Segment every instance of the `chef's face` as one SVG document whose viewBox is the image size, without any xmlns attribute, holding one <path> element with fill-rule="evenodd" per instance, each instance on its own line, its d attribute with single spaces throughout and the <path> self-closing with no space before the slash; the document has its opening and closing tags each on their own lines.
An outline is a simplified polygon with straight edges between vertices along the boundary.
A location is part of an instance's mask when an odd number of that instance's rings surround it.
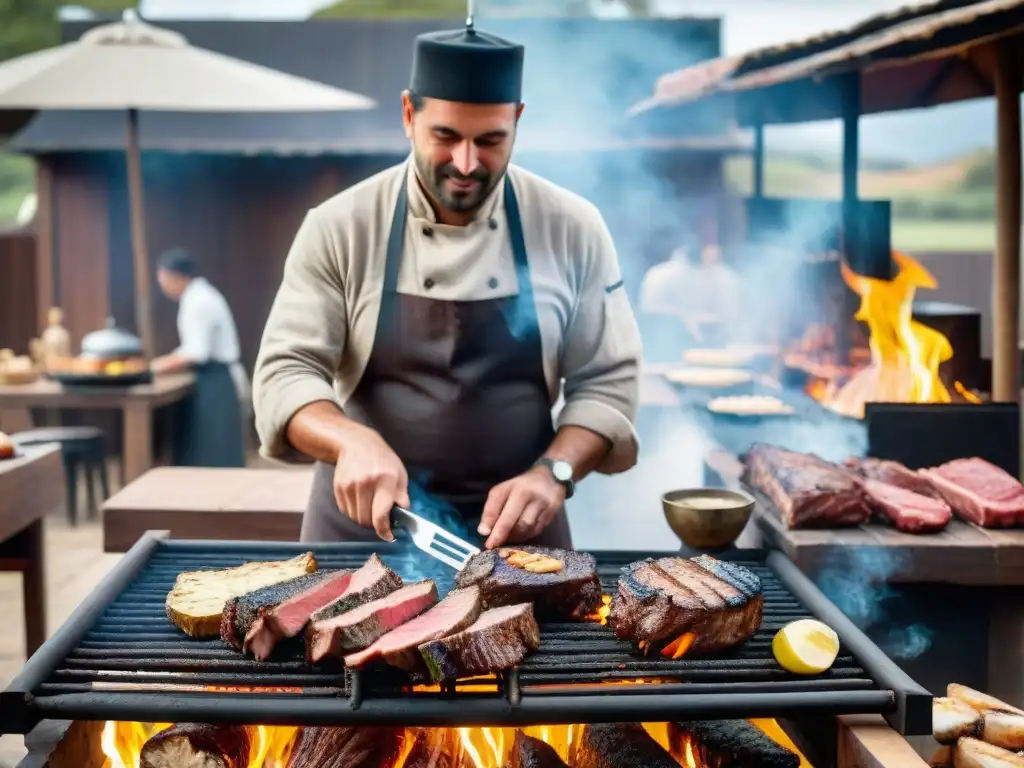
<svg viewBox="0 0 1024 768">
<path fill-rule="evenodd" d="M 515 136 L 516 125 L 523 108 L 522 104 L 477 105 L 425 98 L 412 101 L 407 92 L 403 97 L 403 119 L 407 135 L 412 143 L 419 179 L 436 202 L 454 212 L 463 213 L 475 210 L 499 181 L 509 162 Z"/>
<path fill-rule="evenodd" d="M 166 269 L 157 269 L 157 279 L 162 291 L 167 297 L 173 301 L 178 301 L 188 283 L 188 278 L 184 277 Z"/>
</svg>

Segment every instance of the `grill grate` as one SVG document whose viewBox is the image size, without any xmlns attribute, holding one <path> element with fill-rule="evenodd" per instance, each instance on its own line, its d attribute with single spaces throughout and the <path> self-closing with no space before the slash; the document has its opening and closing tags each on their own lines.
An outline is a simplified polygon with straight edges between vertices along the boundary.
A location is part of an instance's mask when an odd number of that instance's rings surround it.
<svg viewBox="0 0 1024 768">
<path fill-rule="evenodd" d="M 599 623 L 541 623 L 541 647 L 518 668 L 495 678 L 460 681 L 455 689 L 416 687 L 398 671 L 347 673 L 340 664 L 306 665 L 300 647 L 279 654 L 274 662 L 256 663 L 216 640 L 191 640 L 178 631 L 164 615 L 164 600 L 179 571 L 232 567 L 246 561 L 284 559 L 307 550 L 299 544 L 166 541 L 151 533 L 144 537 L 66 625 L 30 659 L 22 673 L 0 697 L 0 724 L 23 733 L 42 718 L 228 722 L 307 725 L 338 724 L 468 725 L 678 719 L 690 713 L 708 717 L 735 717 L 881 713 L 903 733 L 930 733 L 930 696 L 905 676 L 783 556 L 755 551 L 732 558 L 753 570 L 762 580 L 765 598 L 763 626 L 747 644 L 717 658 L 671 660 L 641 656 Z M 816 616 L 837 629 L 843 641 L 839 659 L 828 673 L 808 680 L 784 672 L 772 658 L 771 640 L 776 630 L 794 619 Z M 313 547 L 321 568 L 358 568 L 375 548 L 358 544 L 332 544 Z M 612 594 L 622 566 L 657 553 L 595 552 L 605 593 Z M 423 578 L 423 559 L 398 545 L 382 550 L 382 558 L 406 579 Z M 447 568 L 433 576 L 444 593 L 450 586 L 452 572 Z"/>
</svg>

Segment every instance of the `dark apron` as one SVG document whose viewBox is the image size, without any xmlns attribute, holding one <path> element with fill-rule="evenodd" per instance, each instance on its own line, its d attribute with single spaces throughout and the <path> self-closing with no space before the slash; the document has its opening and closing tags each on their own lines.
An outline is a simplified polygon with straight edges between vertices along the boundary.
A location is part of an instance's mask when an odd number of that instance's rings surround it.
<svg viewBox="0 0 1024 768">
<path fill-rule="evenodd" d="M 488 493 L 496 485 L 528 470 L 548 448 L 554 436 L 549 395 L 544 373 L 540 333 L 520 216 L 514 189 L 506 175 L 504 186 L 505 209 L 519 285 L 517 296 L 475 301 L 447 301 L 398 293 L 397 286 L 407 214 L 407 181 L 400 184 L 388 243 L 383 291 L 374 344 L 366 369 L 345 410 L 347 416 L 376 430 L 401 459 L 409 472 L 412 509 L 479 544 L 476 528 Z M 313 484 L 302 527 L 301 541 L 377 541 L 375 531 L 359 526 L 338 509 L 333 490 L 333 466 L 321 463 L 315 467 Z M 571 549 L 569 526 L 563 510 L 534 543 Z"/>
<path fill-rule="evenodd" d="M 195 381 L 194 390 L 182 402 L 175 435 L 174 464 L 180 466 L 205 467 L 246 467 L 240 403 L 236 387 L 229 365 L 219 362 L 208 362 L 193 366 Z"/>
</svg>

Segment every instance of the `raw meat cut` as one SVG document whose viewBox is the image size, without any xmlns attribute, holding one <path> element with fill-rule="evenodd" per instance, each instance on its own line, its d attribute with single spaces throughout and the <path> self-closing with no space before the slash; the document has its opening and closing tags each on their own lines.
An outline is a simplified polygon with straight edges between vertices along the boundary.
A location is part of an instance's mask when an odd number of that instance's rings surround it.
<svg viewBox="0 0 1024 768">
<path fill-rule="evenodd" d="M 392 768 L 399 759 L 403 737 L 403 729 L 364 726 L 360 727 L 303 727 L 300 731 L 288 762 L 288 768 Z"/>
<path fill-rule="evenodd" d="M 402 579 L 382 562 L 377 555 L 373 554 L 362 567 L 355 571 L 346 591 L 337 599 L 332 601 L 315 611 L 310 617 L 311 623 L 332 618 L 366 603 L 382 598 L 404 586 Z"/>
<path fill-rule="evenodd" d="M 426 612 L 386 634 L 366 649 L 345 657 L 346 666 L 354 668 L 362 666 L 377 658 L 381 658 L 390 665 L 410 672 L 423 669 L 424 661 L 418 647 L 427 642 L 460 632 L 476 621 L 482 610 L 480 591 L 476 586 L 454 590 L 439 603 Z"/>
<path fill-rule="evenodd" d="M 419 647 L 433 682 L 452 682 L 459 678 L 491 673 L 512 667 L 522 661 L 528 651 L 540 647 L 539 629 L 534 616 L 532 603 L 517 604 L 484 611 L 472 625 L 462 632 L 423 644 Z"/>
<path fill-rule="evenodd" d="M 576 768 L 679 768 L 679 763 L 647 733 L 643 726 L 637 723 L 610 723 L 585 726 L 575 749 L 571 764 Z"/>
<path fill-rule="evenodd" d="M 709 720 L 703 721 L 669 722 L 668 727 L 669 743 L 675 754 L 684 754 L 688 745 L 699 766 L 727 766 L 731 768 L 799 768 L 801 760 L 797 754 L 775 742 L 761 730 L 747 720 Z"/>
<path fill-rule="evenodd" d="M 205 724 L 179 723 L 155 734 L 145 742 L 139 756 L 138 768 L 248 768 L 251 749 L 250 732 L 243 726 L 221 726 Z"/>
<path fill-rule="evenodd" d="M 673 655 L 714 653 L 744 642 L 756 632 L 761 623 L 764 601 L 760 579 L 748 569 L 736 564 L 702 555 L 692 559 L 673 557 L 635 562 L 625 568 L 610 606 L 608 625 L 619 638 L 643 644 L 646 650 L 662 650 L 686 636 L 685 647 Z"/>
<path fill-rule="evenodd" d="M 435 583 L 428 580 L 406 586 L 378 600 L 369 602 L 331 619 L 312 623 L 307 632 L 307 659 L 314 663 L 329 657 L 363 649 L 394 629 L 420 614 L 437 603 L 438 595 Z"/>
<path fill-rule="evenodd" d="M 506 768 L 567 768 L 564 762 L 553 747 L 541 740 L 529 736 L 517 730 L 508 762 Z"/>
<path fill-rule="evenodd" d="M 1003 470 L 979 458 L 966 458 L 952 461 L 935 468 L 921 470 L 922 474 L 930 480 L 956 514 L 977 525 L 987 528 L 1001 528 L 1014 527 L 1024 524 L 1024 486 L 1015 478 Z"/>
<path fill-rule="evenodd" d="M 205 570 L 180 573 L 166 599 L 165 608 L 168 618 L 185 633 L 193 637 L 215 637 L 219 634 L 225 603 L 232 598 L 272 584 L 283 582 L 317 570 L 317 563 L 312 553 L 306 553 L 286 561 L 264 562 L 251 562 L 234 568 L 214 570 Z"/>
<path fill-rule="evenodd" d="M 875 480 L 867 479 L 863 484 L 866 499 L 871 509 L 897 529 L 909 533 L 935 532 L 944 529 L 952 517 L 952 513 L 948 505 L 942 500 L 921 495 L 907 489 Z"/>
<path fill-rule="evenodd" d="M 226 603 L 223 610 L 221 624 L 221 639 L 236 649 L 242 650 L 243 641 L 260 613 L 273 608 L 292 597 L 300 594 L 330 578 L 334 572 L 328 571 L 320 571 L 258 589 L 230 599 Z"/>
<path fill-rule="evenodd" d="M 745 467 L 742 479 L 747 485 L 763 494 L 778 510 L 785 525 L 790 528 L 811 527 L 836 527 L 863 523 L 870 515 L 859 480 L 851 473 L 812 454 L 803 454 L 764 444 L 754 444 L 743 458 Z"/>
<path fill-rule="evenodd" d="M 295 637 L 306 627 L 312 614 L 327 604 L 342 596 L 350 583 L 353 575 L 352 571 L 335 571 L 330 576 L 277 605 L 260 610 L 243 642 L 243 651 L 252 652 L 257 660 L 266 661 L 279 641 Z"/>
<path fill-rule="evenodd" d="M 533 601 L 538 617 L 581 619 L 594 612 L 601 603 L 602 592 L 594 558 L 586 553 L 539 547 L 524 546 L 511 550 L 486 550 L 472 556 L 456 577 L 456 587 L 479 586 L 485 607 L 490 608 Z M 508 558 L 501 555 L 513 551 L 543 555 L 561 562 L 563 567 L 557 571 L 546 573 L 536 573 L 510 563 Z"/>
<path fill-rule="evenodd" d="M 910 469 L 897 461 L 873 458 L 866 458 L 860 459 L 851 457 L 844 462 L 844 466 L 862 478 L 884 482 L 930 498 L 941 499 L 941 496 L 930 480 L 918 472 Z"/>
</svg>

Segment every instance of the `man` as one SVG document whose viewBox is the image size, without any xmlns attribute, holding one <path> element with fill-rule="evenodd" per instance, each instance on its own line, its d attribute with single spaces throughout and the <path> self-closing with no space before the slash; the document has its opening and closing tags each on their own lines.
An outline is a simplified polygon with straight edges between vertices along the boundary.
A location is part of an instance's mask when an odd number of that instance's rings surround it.
<svg viewBox="0 0 1024 768">
<path fill-rule="evenodd" d="M 410 161 L 376 175 L 309 211 L 286 260 L 283 280 L 266 325 L 254 379 L 254 405 L 265 456 L 280 458 L 302 455 L 318 462 L 302 530 L 303 541 L 355 540 L 392 539 L 389 517 L 393 504 L 409 507 L 411 495 L 448 503 L 493 547 L 510 541 L 572 546 L 563 506 L 578 481 L 592 471 L 619 473 L 634 465 L 639 447 L 634 427 L 638 393 L 639 332 L 623 287 L 612 239 L 596 207 L 581 198 L 509 163 L 520 115 L 523 47 L 470 28 L 417 37 L 410 88 L 402 96 L 404 126 L 413 148 Z M 551 412 L 564 382 L 565 405 L 554 428 Z"/>
<path fill-rule="evenodd" d="M 722 259 L 721 249 L 716 244 L 707 244 L 701 251 L 699 263 L 693 264 L 687 251 L 682 248 L 677 249 L 668 260 L 652 267 L 642 281 L 640 308 L 645 316 L 657 318 L 671 318 L 681 324 L 685 339 L 681 346 L 700 344 L 719 345 L 735 339 L 739 333 L 740 307 L 739 281 L 737 275 Z"/>
<path fill-rule="evenodd" d="M 195 262 L 185 250 L 178 248 L 163 253 L 158 262 L 157 279 L 162 291 L 168 298 L 179 303 L 177 322 L 180 346 L 170 354 L 155 358 L 150 367 L 155 374 L 184 370 L 193 370 L 196 381 L 193 393 L 182 403 L 182 414 L 177 426 L 175 445 L 175 463 L 180 466 L 245 467 L 244 414 L 249 410 L 243 404 L 249 402 L 248 381 L 240 362 L 240 351 L 237 330 L 230 310 L 222 294 L 199 273 Z"/>
</svg>

